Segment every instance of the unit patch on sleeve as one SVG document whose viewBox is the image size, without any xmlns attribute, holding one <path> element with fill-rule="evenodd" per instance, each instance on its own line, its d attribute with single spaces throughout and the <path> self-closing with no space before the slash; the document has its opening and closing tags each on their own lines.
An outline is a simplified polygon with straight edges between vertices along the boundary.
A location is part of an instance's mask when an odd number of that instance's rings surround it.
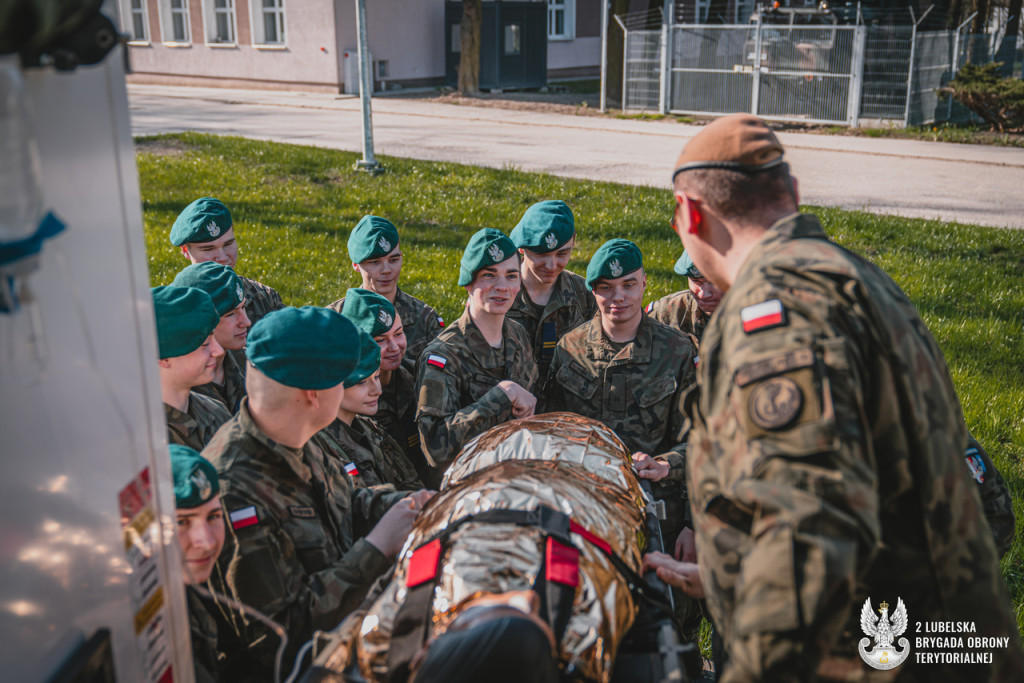
<svg viewBox="0 0 1024 683">
<path fill-rule="evenodd" d="M 767 380 L 758 385 L 749 396 L 748 409 L 751 421 L 762 429 L 771 430 L 777 430 L 787 426 L 792 422 L 800 412 L 803 405 L 804 397 L 798 385 L 792 380 L 786 377 L 776 377 Z"/>
<path fill-rule="evenodd" d="M 745 307 L 740 312 L 743 331 L 748 334 L 780 326 L 787 325 L 785 311 L 780 300 L 774 299 Z"/>
</svg>

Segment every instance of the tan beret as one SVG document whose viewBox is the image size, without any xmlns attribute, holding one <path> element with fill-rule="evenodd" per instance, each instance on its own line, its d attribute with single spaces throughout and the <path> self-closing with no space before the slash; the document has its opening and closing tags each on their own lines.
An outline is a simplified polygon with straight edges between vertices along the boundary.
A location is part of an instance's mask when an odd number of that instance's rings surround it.
<svg viewBox="0 0 1024 683">
<path fill-rule="evenodd" d="M 685 171 L 708 168 L 733 170 L 749 173 L 755 173 L 771 169 L 783 163 L 783 148 L 772 130 L 761 119 L 749 114 L 734 114 L 717 119 L 705 127 L 687 143 L 679 157 L 672 177 L 673 182 L 678 174 Z"/>
</svg>

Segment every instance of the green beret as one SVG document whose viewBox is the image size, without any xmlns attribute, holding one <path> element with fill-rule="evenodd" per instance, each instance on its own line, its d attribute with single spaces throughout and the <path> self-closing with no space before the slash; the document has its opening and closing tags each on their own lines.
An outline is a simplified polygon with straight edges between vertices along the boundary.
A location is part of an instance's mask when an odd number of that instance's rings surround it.
<svg viewBox="0 0 1024 683">
<path fill-rule="evenodd" d="M 357 224 L 350 234 L 347 245 L 350 258 L 353 263 L 361 263 L 366 260 L 385 256 L 399 245 L 399 235 L 394 225 L 387 219 L 371 215 L 365 215 Z"/>
<path fill-rule="evenodd" d="M 215 198 L 205 197 L 195 200 L 180 213 L 171 229 L 170 238 L 172 245 L 179 246 L 190 243 L 210 242 L 218 238 L 234 226 L 230 212 L 224 204 Z"/>
<path fill-rule="evenodd" d="M 173 280 L 172 285 L 183 287 L 192 287 L 202 290 L 210 296 L 219 315 L 223 316 L 238 307 L 244 299 L 244 294 L 240 278 L 231 267 L 211 261 L 188 265 Z"/>
<path fill-rule="evenodd" d="M 486 228 L 479 231 L 472 236 L 464 252 L 461 263 L 458 285 L 463 286 L 470 284 L 478 271 L 485 267 L 493 266 L 506 260 L 517 254 L 516 247 L 510 238 L 499 230 L 491 228 Z"/>
<path fill-rule="evenodd" d="M 343 307 L 341 312 L 359 328 L 373 337 L 382 335 L 389 331 L 394 324 L 396 313 L 394 306 L 384 297 L 374 292 L 360 288 L 350 288 L 345 295 Z"/>
<path fill-rule="evenodd" d="M 332 388 L 343 383 L 359 362 L 358 331 L 352 322 L 339 313 L 325 308 L 308 306 L 300 308 L 287 307 L 268 314 L 251 327 L 247 339 L 246 354 L 250 362 L 265 375 L 286 386 L 306 390 L 320 390 Z"/>
<path fill-rule="evenodd" d="M 379 344 L 364 329 L 359 329 L 358 351 L 360 355 L 358 364 L 344 381 L 346 388 L 352 387 L 373 374 L 379 369 L 381 362 L 381 354 Z"/>
<path fill-rule="evenodd" d="M 512 231 L 510 237 L 516 247 L 525 249 L 538 253 L 548 253 L 559 249 L 572 239 L 575 232 L 574 218 L 571 210 L 565 202 L 558 200 L 549 200 L 536 203 L 527 209 L 520 221 Z"/>
<path fill-rule="evenodd" d="M 621 239 L 613 239 L 606 242 L 595 252 L 588 265 L 586 273 L 586 284 L 591 290 L 598 279 L 615 279 L 629 274 L 643 267 L 642 254 L 638 246 L 629 240 Z"/>
<path fill-rule="evenodd" d="M 679 275 L 689 278 L 699 279 L 703 279 L 703 276 L 697 268 L 689 254 L 685 250 L 676 262 L 674 268 L 674 272 Z"/>
<path fill-rule="evenodd" d="M 160 359 L 184 356 L 198 349 L 218 325 L 220 318 L 209 295 L 197 288 L 173 286 L 152 288 Z"/>
<path fill-rule="evenodd" d="M 219 493 L 219 481 L 217 471 L 212 464 L 200 455 L 195 449 L 183 445 L 171 444 L 169 448 L 176 502 L 176 507 L 183 510 L 195 508 L 206 503 Z"/>
</svg>

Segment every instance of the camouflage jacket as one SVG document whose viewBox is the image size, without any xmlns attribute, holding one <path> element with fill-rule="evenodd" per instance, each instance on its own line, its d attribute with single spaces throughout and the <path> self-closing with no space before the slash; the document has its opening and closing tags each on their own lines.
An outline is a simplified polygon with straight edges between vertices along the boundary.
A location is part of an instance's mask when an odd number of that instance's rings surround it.
<svg viewBox="0 0 1024 683">
<path fill-rule="evenodd" d="M 231 414 L 236 413 L 241 400 L 245 395 L 245 376 L 247 360 L 243 350 L 226 350 L 223 361 L 224 383 L 219 385 L 213 382 L 194 387 L 192 391 L 216 400 L 225 405 Z"/>
<path fill-rule="evenodd" d="M 437 470 L 430 466 L 421 447 L 416 421 L 417 395 L 415 376 L 404 365 L 392 373 L 388 384 L 382 384 L 382 393 L 378 402 L 378 411 L 372 418 L 402 446 L 407 458 L 415 468 L 419 478 L 429 488 L 436 488 L 441 480 Z"/>
<path fill-rule="evenodd" d="M 361 536 L 367 532 L 391 505 L 408 494 L 353 487 L 348 477 L 330 462 L 313 442 L 298 450 L 271 441 L 252 421 L 246 397 L 235 416 L 219 432 L 202 453 L 219 471 L 222 501 L 234 534 L 220 555 L 219 568 L 240 600 L 280 623 L 289 635 L 289 647 L 284 659 L 291 662 L 298 648 L 318 629 L 331 629 L 361 602 L 374 580 L 389 568 L 391 561 Z M 250 644 L 249 657 L 264 664 L 269 677 L 279 642 L 263 625 L 250 620 L 241 639 Z"/>
<path fill-rule="evenodd" d="M 365 487 L 392 484 L 396 490 L 414 491 L 424 488 L 415 469 L 396 440 L 391 437 L 376 421 L 357 415 L 351 427 L 338 418 L 321 432 L 337 445 L 337 449 L 344 453 L 345 464 L 344 468 L 357 487 Z"/>
<path fill-rule="evenodd" d="M 417 383 L 419 387 L 417 419 L 421 442 L 432 465 L 443 470 L 467 441 L 511 417 L 512 403 L 498 383 L 510 379 L 532 393 L 538 381 L 538 370 L 530 351 L 530 344 L 525 330 L 518 324 L 506 318 L 503 327 L 503 347 L 497 349 L 490 346 L 471 319 L 467 309 L 459 319 L 426 347 L 418 365 Z"/>
<path fill-rule="evenodd" d="M 279 294 L 271 288 L 255 280 L 239 276 L 242 283 L 244 292 L 247 302 L 245 307 L 247 316 L 253 325 L 260 319 L 271 312 L 285 307 Z"/>
<path fill-rule="evenodd" d="M 205 601 L 190 587 L 186 586 L 186 595 L 196 683 L 215 683 L 219 682 L 220 663 L 218 653 L 218 628 L 217 621 L 207 608 Z"/>
<path fill-rule="evenodd" d="M 408 294 L 397 288 L 394 304 L 396 310 L 402 321 L 403 328 L 407 341 L 407 347 L 403 364 L 411 372 L 415 371 L 417 361 L 427 344 L 435 338 L 441 332 L 445 325 L 444 320 L 435 309 L 419 299 Z M 343 298 L 330 304 L 328 308 L 341 312 L 345 299 Z"/>
<path fill-rule="evenodd" d="M 984 514 L 992 531 L 996 549 L 1001 558 L 1012 546 L 1015 533 L 1015 518 L 1012 498 L 1003 478 L 984 448 L 969 433 L 965 459 L 972 477 L 977 483 Z"/>
<path fill-rule="evenodd" d="M 704 333 L 697 390 L 684 398 L 693 420 L 687 466 L 701 577 L 716 628 L 730 657 L 719 678 L 723 683 L 773 679 L 890 680 L 897 674 L 915 680 L 1008 680 L 1019 677 L 1024 660 L 990 534 L 984 523 L 979 498 L 962 459 L 966 437 L 962 413 L 942 353 L 902 290 L 878 267 L 830 242 L 814 216 L 797 214 L 776 223 L 751 251 Z M 924 664 L 911 657 L 892 672 L 870 669 L 858 655 L 861 611 L 868 599 L 873 613 L 884 600 L 893 605 L 903 599 L 910 622 L 974 622 L 977 636 L 1010 636 L 1009 647 L 993 651 L 994 665 Z"/>
<path fill-rule="evenodd" d="M 552 412 L 566 410 L 601 421 L 615 432 L 631 452 L 641 451 L 670 463 L 672 476 L 654 487 L 655 496 L 666 504 L 666 517 L 663 529 L 665 543 L 671 552 L 676 536 L 688 522 L 685 485 L 686 418 L 680 407 L 680 397 L 696 380 L 694 359 L 696 352 L 689 337 L 643 314 L 635 339 L 623 345 L 613 344 L 603 332 L 600 315 L 566 335 L 559 343 L 550 367 L 546 385 L 544 410 Z"/>
<path fill-rule="evenodd" d="M 531 301 L 525 287 L 521 289 L 507 315 L 525 328 L 531 340 L 533 353 L 541 378 L 545 378 L 558 341 L 572 330 L 593 318 L 598 309 L 593 293 L 587 288 L 583 278 L 569 271 L 563 271 L 558 278 L 548 303 L 542 307 Z"/>
<path fill-rule="evenodd" d="M 164 403 L 165 415 L 168 428 L 168 437 L 169 443 L 188 446 L 200 452 L 212 438 L 218 429 L 231 418 L 230 412 L 220 401 L 192 391 L 189 396 L 188 412 L 182 412 Z"/>
<path fill-rule="evenodd" d="M 693 293 L 688 288 L 684 290 L 670 294 L 648 305 L 646 311 L 652 318 L 692 336 L 699 343 L 709 320 L 710 316 L 701 310 Z"/>
</svg>

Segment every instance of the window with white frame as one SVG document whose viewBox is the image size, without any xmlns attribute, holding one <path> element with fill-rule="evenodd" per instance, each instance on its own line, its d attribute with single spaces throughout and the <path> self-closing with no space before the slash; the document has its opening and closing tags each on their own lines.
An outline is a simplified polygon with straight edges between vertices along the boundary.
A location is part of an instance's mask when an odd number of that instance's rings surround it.
<svg viewBox="0 0 1024 683">
<path fill-rule="evenodd" d="M 146 0 L 129 0 L 128 2 L 122 3 L 122 7 L 125 11 L 124 23 L 128 28 L 130 35 L 129 41 L 132 42 L 144 43 L 149 41 L 148 19 L 147 14 Z"/>
<path fill-rule="evenodd" d="M 254 43 L 261 45 L 286 45 L 284 0 L 252 0 L 253 35 Z"/>
<path fill-rule="evenodd" d="M 574 38 L 574 8 L 575 0 L 548 0 L 548 40 L 570 40 Z"/>
<path fill-rule="evenodd" d="M 191 39 L 188 0 L 160 0 L 162 32 L 164 42 L 177 43 L 190 43 Z"/>
<path fill-rule="evenodd" d="M 234 44 L 236 40 L 236 25 L 234 0 L 204 0 L 204 17 L 207 35 L 207 43 L 214 44 Z"/>
</svg>

